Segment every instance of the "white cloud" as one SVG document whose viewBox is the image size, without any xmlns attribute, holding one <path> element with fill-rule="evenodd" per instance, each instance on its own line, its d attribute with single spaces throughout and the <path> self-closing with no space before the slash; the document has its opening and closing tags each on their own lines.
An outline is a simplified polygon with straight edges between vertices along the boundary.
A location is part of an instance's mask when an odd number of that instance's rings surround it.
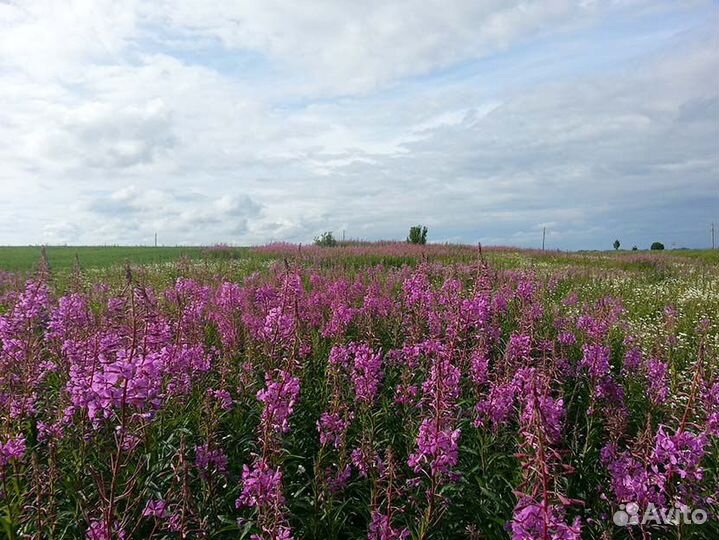
<svg viewBox="0 0 719 540">
<path fill-rule="evenodd" d="M 716 37 L 693 19 L 707 8 L 699 3 L 686 8 L 687 21 L 667 17 L 655 4 L 607 2 L 394 2 L 237 2 L 231 7 L 191 2 L 126 3 L 96 2 L 0 4 L 0 243 L 37 242 L 129 243 L 150 242 L 156 230 L 165 243 L 251 243 L 279 240 L 307 241 L 321 231 L 346 229 L 349 235 L 375 238 L 402 237 L 408 224 L 419 220 L 430 224 L 434 239 L 533 243 L 542 225 L 549 223 L 554 240 L 574 248 L 634 229 L 638 244 L 661 229 L 680 230 L 668 222 L 709 219 L 719 166 L 716 150 L 719 72 Z M 624 30 L 606 36 L 616 14 L 632 14 Z M 691 244 L 697 234 L 686 227 L 678 241 Z"/>
<path fill-rule="evenodd" d="M 0 66 L 21 70 L 40 80 L 46 80 L 51 77 L 71 78 L 80 72 L 84 61 L 92 60 L 99 61 L 117 60 L 136 31 L 136 2 L 129 0 L 118 2 L 111 0 L 24 0 L 14 1 L 0 3 Z"/>
<path fill-rule="evenodd" d="M 576 2 L 565 0 L 520 1 L 492 0 L 479 2 L 472 0 L 401 0 L 393 2 L 370 0 L 359 2 L 348 0 L 322 0 L 290 3 L 280 0 L 253 1 L 249 0 L 234 2 L 218 11 L 214 4 L 198 0 L 182 2 L 156 2 L 151 9 L 144 12 L 147 21 L 157 25 L 169 23 L 185 38 L 199 36 L 216 38 L 229 49 L 259 51 L 294 70 L 297 87 L 343 93 L 364 92 L 403 77 L 425 74 L 461 61 L 480 57 L 536 35 L 588 22 L 601 8 L 608 9 L 610 2 Z"/>
</svg>

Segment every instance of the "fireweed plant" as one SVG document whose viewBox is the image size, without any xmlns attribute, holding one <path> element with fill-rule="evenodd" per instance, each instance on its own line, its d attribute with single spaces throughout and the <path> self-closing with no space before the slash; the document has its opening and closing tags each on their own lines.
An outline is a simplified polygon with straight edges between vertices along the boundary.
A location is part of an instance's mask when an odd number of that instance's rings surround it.
<svg viewBox="0 0 719 540">
<path fill-rule="evenodd" d="M 225 256 L 221 266 L 183 261 L 171 268 L 126 268 L 121 279 L 101 279 L 79 271 L 62 281 L 44 269 L 26 279 L 4 273 L 0 282 L 0 529 L 6 539 L 299 538 L 579 540 L 621 538 L 717 538 L 717 468 L 719 424 L 719 277 L 715 270 L 684 259 L 639 255 L 608 267 L 563 255 L 449 246 L 413 246 L 384 243 L 327 249 L 280 244 L 255 250 L 259 270 L 247 274 Z M 708 522 L 616 527 L 611 515 L 628 502 L 647 507 L 703 509 Z"/>
</svg>

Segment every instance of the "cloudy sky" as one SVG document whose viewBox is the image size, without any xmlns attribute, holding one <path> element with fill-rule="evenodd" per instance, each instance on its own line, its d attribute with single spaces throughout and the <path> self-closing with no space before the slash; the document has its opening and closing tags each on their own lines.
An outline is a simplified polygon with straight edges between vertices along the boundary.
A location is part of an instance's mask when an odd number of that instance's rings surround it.
<svg viewBox="0 0 719 540">
<path fill-rule="evenodd" d="M 603 0 L 240 0 L 66 1 L 0 0 L 0 244 L 150 244 L 156 231 L 162 244 L 256 244 L 279 240 L 307 242 L 325 229 L 364 239 L 403 238 L 413 222 L 428 224 L 431 240 L 538 246 L 546 226 L 548 248 L 609 248 L 616 237 L 627 247 L 662 241 L 668 246 L 708 246 L 711 221 L 719 222 L 719 4 L 715 1 Z"/>
</svg>

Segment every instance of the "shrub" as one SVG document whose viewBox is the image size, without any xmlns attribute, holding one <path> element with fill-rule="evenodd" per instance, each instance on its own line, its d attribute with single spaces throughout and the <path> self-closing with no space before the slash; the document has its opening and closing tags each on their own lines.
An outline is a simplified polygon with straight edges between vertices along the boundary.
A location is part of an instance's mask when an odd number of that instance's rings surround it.
<svg viewBox="0 0 719 540">
<path fill-rule="evenodd" d="M 418 244 L 422 245 L 426 244 L 427 238 L 427 234 L 428 230 L 426 226 L 417 225 L 411 227 L 407 239 L 407 243 Z"/>
<path fill-rule="evenodd" d="M 664 245 L 660 242 L 653 242 L 650 247 L 651 250 L 664 250 Z"/>
<path fill-rule="evenodd" d="M 327 247 L 335 247 L 337 244 L 337 242 L 333 235 L 331 231 L 322 233 L 322 234 L 314 238 L 314 244 L 318 246 Z"/>
</svg>

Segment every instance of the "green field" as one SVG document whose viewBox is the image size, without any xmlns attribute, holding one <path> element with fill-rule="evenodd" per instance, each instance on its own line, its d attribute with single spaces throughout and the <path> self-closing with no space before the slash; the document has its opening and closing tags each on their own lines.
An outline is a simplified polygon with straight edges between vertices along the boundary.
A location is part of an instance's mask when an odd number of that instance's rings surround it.
<svg viewBox="0 0 719 540">
<path fill-rule="evenodd" d="M 176 260 L 182 257 L 196 258 L 200 256 L 204 248 L 198 247 L 147 247 L 137 246 L 133 247 L 119 246 L 51 246 L 46 248 L 47 255 L 50 267 L 53 271 L 58 271 L 72 269 L 78 262 L 81 268 L 106 268 L 111 266 L 123 264 L 126 260 L 133 264 L 157 264 Z M 41 257 L 41 246 L 1 246 L 0 251 L 0 270 L 18 272 L 31 271 L 36 268 Z"/>
<path fill-rule="evenodd" d="M 282 253 L 262 253 L 246 248 L 232 248 L 218 249 L 196 246 L 153 247 L 141 246 L 48 246 L 46 251 L 51 271 L 60 273 L 71 270 L 78 264 L 83 269 L 107 269 L 129 262 L 133 265 L 148 265 L 172 262 L 182 258 L 195 259 L 232 259 L 250 257 L 258 262 L 264 259 L 275 259 L 295 254 L 294 248 Z M 494 250 L 490 249 L 484 254 L 491 263 L 506 267 L 520 266 L 517 256 L 524 262 L 542 262 L 553 265 L 572 264 L 587 265 L 606 268 L 637 269 L 655 265 L 664 258 L 692 260 L 710 265 L 719 265 L 719 250 L 669 250 L 661 252 L 601 251 L 567 252 L 509 249 Z M 0 271 L 21 272 L 31 272 L 36 269 L 41 258 L 41 246 L 0 246 Z M 374 255 L 343 248 L 337 247 L 325 252 L 344 259 L 344 265 L 352 265 L 353 261 L 362 267 L 374 264 L 397 266 L 411 263 L 412 257 L 387 253 Z M 474 259 L 474 250 L 465 245 L 464 256 Z M 314 253 L 311 245 L 301 252 L 306 255 Z M 659 258 L 645 259 L 647 254 L 655 255 Z"/>
</svg>

